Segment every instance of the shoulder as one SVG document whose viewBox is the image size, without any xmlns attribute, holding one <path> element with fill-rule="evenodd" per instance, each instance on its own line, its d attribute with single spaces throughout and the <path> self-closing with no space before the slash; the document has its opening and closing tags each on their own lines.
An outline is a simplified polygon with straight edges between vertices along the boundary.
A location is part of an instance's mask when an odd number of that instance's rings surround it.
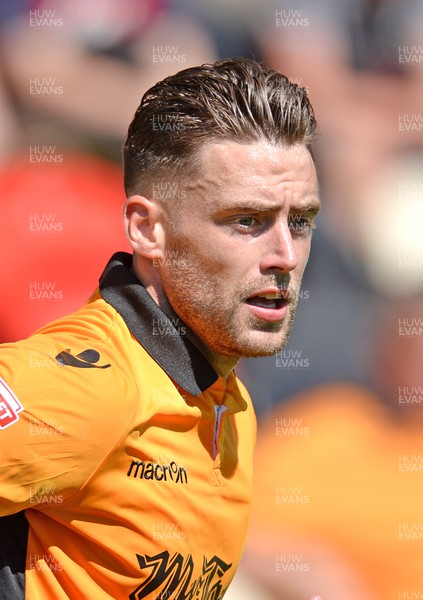
<svg viewBox="0 0 423 600">
<path fill-rule="evenodd" d="M 86 483 L 99 466 L 121 443 L 131 431 L 140 400 L 128 359 L 131 348 L 124 349 L 132 339 L 113 309 L 100 300 L 87 305 L 75 313 L 48 325 L 26 340 L 0 346 L 0 493 L 3 511 L 10 512 L 33 506 L 33 490 L 52 488 L 67 497 Z"/>
<path fill-rule="evenodd" d="M 130 344 L 131 338 L 115 310 L 100 298 L 95 298 L 80 310 L 45 326 L 28 339 L 0 346 L 0 376 L 13 393 L 24 410 L 38 419 L 54 418 L 62 426 L 79 431 L 81 436 L 95 424 L 104 431 L 106 436 L 123 427 L 135 410 L 135 405 L 138 395 L 134 389 L 133 377 L 128 359 L 130 349 L 125 347 L 125 341 Z"/>
</svg>

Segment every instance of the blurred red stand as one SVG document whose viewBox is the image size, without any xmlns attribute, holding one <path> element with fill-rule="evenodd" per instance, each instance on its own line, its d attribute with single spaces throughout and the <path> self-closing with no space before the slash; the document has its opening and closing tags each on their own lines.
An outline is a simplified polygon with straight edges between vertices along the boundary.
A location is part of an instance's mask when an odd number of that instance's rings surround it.
<svg viewBox="0 0 423 600">
<path fill-rule="evenodd" d="M 86 301 L 98 284 L 98 279 L 111 253 L 120 250 L 129 250 L 122 223 L 121 212 L 125 198 L 120 168 L 102 159 L 87 155 L 65 153 L 64 157 L 55 157 L 62 162 L 31 163 L 27 156 L 16 158 L 0 169 L 0 239 L 2 259 L 0 273 L 0 341 L 13 341 L 26 337 L 43 324 L 76 309 Z"/>
</svg>

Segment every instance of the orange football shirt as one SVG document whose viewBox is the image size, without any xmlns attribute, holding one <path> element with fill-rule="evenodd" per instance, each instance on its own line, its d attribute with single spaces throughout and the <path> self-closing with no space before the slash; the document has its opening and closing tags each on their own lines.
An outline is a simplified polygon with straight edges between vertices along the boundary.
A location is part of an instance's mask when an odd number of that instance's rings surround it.
<svg viewBox="0 0 423 600">
<path fill-rule="evenodd" d="M 0 598 L 37 600 L 56 599 L 190 599 L 217 600 L 222 598 L 237 568 L 247 531 L 251 496 L 252 460 L 256 423 L 251 401 L 245 388 L 232 372 L 226 381 L 217 375 L 201 353 L 188 341 L 184 324 L 167 318 L 130 270 L 131 256 L 122 252 L 113 256 L 100 280 L 100 289 L 81 310 L 47 325 L 25 341 L 0 345 L 0 529 L 2 542 L 0 552 Z"/>
</svg>

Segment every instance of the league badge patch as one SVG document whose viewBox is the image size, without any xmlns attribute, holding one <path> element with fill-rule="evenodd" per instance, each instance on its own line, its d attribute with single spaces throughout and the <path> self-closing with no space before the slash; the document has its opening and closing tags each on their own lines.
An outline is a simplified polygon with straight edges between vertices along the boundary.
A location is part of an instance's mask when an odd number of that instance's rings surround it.
<svg viewBox="0 0 423 600">
<path fill-rule="evenodd" d="M 4 429 L 18 421 L 19 417 L 18 413 L 23 409 L 23 407 L 15 395 L 0 376 L 0 429 Z"/>
</svg>

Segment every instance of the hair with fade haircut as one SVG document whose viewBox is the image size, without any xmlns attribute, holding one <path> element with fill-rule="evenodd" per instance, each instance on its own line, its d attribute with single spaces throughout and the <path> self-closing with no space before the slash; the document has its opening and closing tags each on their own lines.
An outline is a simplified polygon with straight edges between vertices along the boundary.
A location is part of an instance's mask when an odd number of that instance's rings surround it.
<svg viewBox="0 0 423 600">
<path fill-rule="evenodd" d="M 317 132 L 317 123 L 305 88 L 298 86 L 281 73 L 266 68 L 254 60 L 243 58 L 232 58 L 183 70 L 157 83 L 145 93 L 130 125 L 123 152 L 125 190 L 127 195 L 151 193 L 153 183 L 163 180 L 182 181 L 194 176 L 198 171 L 198 150 L 201 145 L 220 140 L 228 140 L 240 143 L 250 143 L 265 141 L 277 145 L 305 144 L 313 157 L 312 142 Z"/>
</svg>

